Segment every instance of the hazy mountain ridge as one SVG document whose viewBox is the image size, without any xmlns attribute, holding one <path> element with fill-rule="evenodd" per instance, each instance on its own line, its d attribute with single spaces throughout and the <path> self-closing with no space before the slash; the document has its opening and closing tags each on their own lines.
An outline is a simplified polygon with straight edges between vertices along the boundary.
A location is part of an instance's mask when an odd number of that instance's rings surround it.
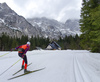
<svg viewBox="0 0 100 82">
<path fill-rule="evenodd" d="M 48 36 L 49 37 L 56 38 L 56 39 L 60 37 L 62 37 L 62 38 L 66 36 L 67 34 L 67 36 L 72 35 L 74 36 L 78 31 L 79 35 L 80 33 L 79 29 L 80 31 L 79 26 L 79 20 L 78 19 L 76 20 L 75 18 L 75 23 L 73 19 L 72 22 L 70 19 L 70 24 L 68 19 L 65 24 L 52 19 L 49 19 L 44 17 L 41 18 L 33 18 L 27 19 L 28 21 L 29 22 L 38 29 L 38 30 L 41 34 L 41 36 L 47 37 Z"/>
<path fill-rule="evenodd" d="M 0 30 L 1 28 L 0 33 L 5 32 L 9 35 L 11 36 L 15 36 L 20 37 L 22 35 L 28 35 L 29 37 L 33 36 L 33 37 L 38 35 L 38 36 L 47 38 L 48 36 L 51 39 L 58 39 L 59 37 L 63 37 L 62 38 L 66 36 L 67 34 L 67 36 L 72 35 L 74 36 L 75 34 L 80 32 L 79 29 L 79 24 L 78 20 L 68 20 L 64 23 L 66 24 L 57 21 L 53 19 L 49 19 L 44 17 L 40 18 L 31 18 L 26 20 L 24 17 L 20 16 L 15 12 L 5 3 L 0 3 Z"/>
</svg>

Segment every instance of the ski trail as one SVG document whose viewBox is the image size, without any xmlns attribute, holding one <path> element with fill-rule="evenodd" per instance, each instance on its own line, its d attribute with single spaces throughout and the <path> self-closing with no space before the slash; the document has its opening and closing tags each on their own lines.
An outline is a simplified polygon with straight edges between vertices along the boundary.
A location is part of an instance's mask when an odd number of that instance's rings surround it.
<svg viewBox="0 0 100 82">
<path fill-rule="evenodd" d="M 30 70 L 37 69 L 41 67 L 46 67 L 46 69 L 42 71 L 36 72 L 32 74 L 26 75 L 22 77 L 15 79 L 9 81 L 12 82 L 44 82 L 100 82 L 100 54 L 96 53 L 91 53 L 87 51 L 82 50 L 69 50 L 53 51 L 49 51 L 43 50 L 45 51 L 31 51 L 27 54 L 28 56 L 28 62 L 32 62 L 32 64 L 28 69 Z M 17 54 L 16 56 L 17 52 L 13 52 L 10 54 L 0 58 L 0 63 L 1 61 L 0 68 L 0 74 L 10 66 L 19 59 L 18 55 Z M 10 69 L 4 73 L 4 74 L 0 76 L 0 82 L 7 82 L 9 78 L 11 78 L 13 73 L 14 73 L 20 68 L 22 61 L 20 61 Z M 23 72 L 22 70 L 21 72 L 16 75 L 16 76 L 22 74 Z M 1 55 L 3 53 L 1 52 L 0 52 Z M 27 79 L 28 78 L 30 79 Z"/>
<path fill-rule="evenodd" d="M 80 63 L 75 55 L 74 56 L 74 72 L 75 78 L 75 82 L 92 82 L 89 76 Z"/>
<path fill-rule="evenodd" d="M 75 82 L 84 82 L 84 80 L 81 73 L 78 65 L 74 54 L 74 64 L 73 62 L 74 68 L 74 72 L 75 78 Z"/>
</svg>

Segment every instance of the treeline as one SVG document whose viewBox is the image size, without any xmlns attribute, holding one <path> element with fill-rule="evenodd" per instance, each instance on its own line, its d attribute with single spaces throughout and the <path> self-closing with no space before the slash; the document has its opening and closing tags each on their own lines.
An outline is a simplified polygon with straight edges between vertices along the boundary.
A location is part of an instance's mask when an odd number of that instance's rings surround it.
<svg viewBox="0 0 100 82">
<path fill-rule="evenodd" d="M 3 33 L 0 37 L 0 51 L 7 51 L 11 50 L 11 49 L 16 47 L 27 43 L 27 41 L 30 41 L 31 43 L 30 50 L 32 50 L 36 49 L 37 46 L 44 48 L 47 47 L 45 46 L 49 44 L 49 39 L 48 38 L 46 39 L 41 38 L 37 37 L 38 38 L 34 37 L 35 38 L 31 37 L 29 40 L 28 36 L 22 36 L 21 38 L 13 37 L 14 38 L 10 37 L 9 36 L 9 35 Z"/>
<path fill-rule="evenodd" d="M 82 33 L 80 37 L 81 39 L 81 45 L 84 49 L 88 49 L 92 51 L 93 52 L 100 52 L 100 0 L 83 0 L 81 12 L 80 26 L 81 30 Z"/>
<path fill-rule="evenodd" d="M 13 38 L 8 36 L 8 35 L 3 33 L 0 37 L 0 51 L 10 51 L 11 49 L 16 47 L 20 45 L 26 44 L 27 41 L 30 41 L 31 43 L 30 50 L 33 50 L 37 48 L 35 47 L 42 47 L 40 48 L 45 49 L 51 41 L 50 40 L 49 38 L 45 39 L 47 38 L 37 37 L 33 37 L 35 38 L 31 37 L 29 40 L 28 36 L 23 36 L 20 38 L 13 37 Z M 81 49 L 80 45 L 79 42 L 80 44 L 80 39 L 78 35 L 77 35 L 73 37 L 71 36 L 67 36 L 63 39 L 60 38 L 59 40 L 55 40 L 61 47 L 63 49 Z"/>
<path fill-rule="evenodd" d="M 83 48 L 80 46 L 80 38 L 76 33 L 76 36 L 70 36 L 72 35 L 68 36 L 67 36 L 63 39 L 60 38 L 58 41 L 56 41 L 61 47 L 61 48 L 66 50 L 67 49 L 72 49 L 79 50 Z"/>
</svg>

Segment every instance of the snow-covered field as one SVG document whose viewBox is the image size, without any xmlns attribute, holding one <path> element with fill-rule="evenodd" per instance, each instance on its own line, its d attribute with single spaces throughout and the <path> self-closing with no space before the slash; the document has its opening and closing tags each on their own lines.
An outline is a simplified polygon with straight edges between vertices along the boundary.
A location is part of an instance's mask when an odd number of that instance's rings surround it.
<svg viewBox="0 0 100 82">
<path fill-rule="evenodd" d="M 0 51 L 0 82 L 100 82 L 100 54 L 98 53 L 92 53 L 86 50 L 54 50 L 55 51 L 51 50 L 50 51 L 46 50 L 40 50 L 42 51 L 36 50 L 32 50 L 34 51 L 28 51 L 27 56 L 28 60 L 28 64 L 29 63 L 33 62 L 32 63 L 28 68 L 28 70 L 32 70 L 39 69 L 45 67 L 45 69 L 40 71 L 29 74 L 15 79 L 9 80 L 8 79 L 14 76 L 11 75 L 21 68 L 22 59 L 17 55 L 17 51 L 9 52 L 10 51 L 4 52 Z M 24 73 L 23 69 L 22 71 L 15 75 L 16 76 Z M 6 69 L 7 71 L 4 73 L 3 73 Z M 4 54 L 8 53 L 9 54 L 5 55 Z M 12 67 L 9 69 L 7 68 Z M 2 56 L 3 54 L 5 56 Z M 18 61 L 19 60 L 21 61 Z"/>
</svg>

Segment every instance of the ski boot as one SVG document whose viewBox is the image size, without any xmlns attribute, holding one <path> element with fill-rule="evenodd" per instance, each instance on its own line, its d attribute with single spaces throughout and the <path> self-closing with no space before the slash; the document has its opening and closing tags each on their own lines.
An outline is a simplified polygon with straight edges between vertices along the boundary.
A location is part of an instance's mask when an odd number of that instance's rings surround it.
<svg viewBox="0 0 100 82">
<path fill-rule="evenodd" d="M 24 65 L 22 65 L 21 69 L 24 69 Z"/>
<path fill-rule="evenodd" d="M 32 72 L 26 69 L 24 69 L 24 73 L 29 73 Z"/>
</svg>

